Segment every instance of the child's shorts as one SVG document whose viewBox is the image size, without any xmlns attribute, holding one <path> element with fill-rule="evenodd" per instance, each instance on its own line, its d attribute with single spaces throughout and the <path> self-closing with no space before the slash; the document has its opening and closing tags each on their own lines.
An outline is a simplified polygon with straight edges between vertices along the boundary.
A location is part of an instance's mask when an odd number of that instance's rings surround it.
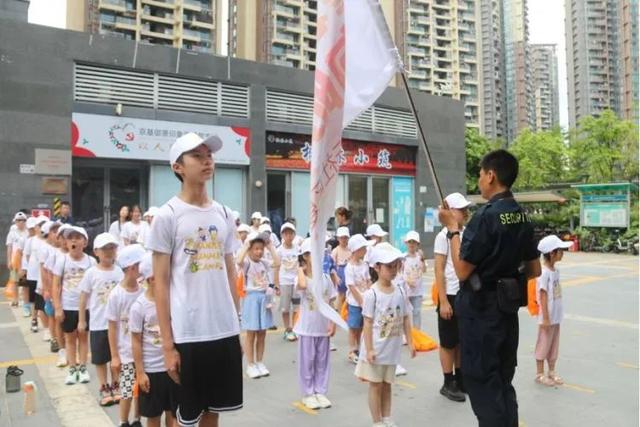
<svg viewBox="0 0 640 427">
<path fill-rule="evenodd" d="M 558 359 L 560 326 L 558 323 L 545 328 L 539 326 L 538 336 L 535 351 L 535 356 L 536 360 L 545 360 L 554 361 Z"/>
<path fill-rule="evenodd" d="M 363 323 L 362 308 L 357 306 L 355 306 L 348 304 L 348 312 L 347 323 L 349 328 L 354 329 L 360 329 L 363 327 Z"/>
<path fill-rule="evenodd" d="M 345 278 L 345 272 L 346 264 L 344 265 L 338 265 L 336 269 L 337 274 L 340 280 L 340 282 L 337 289 L 338 289 L 338 293 L 343 295 L 347 293 L 347 288 Z"/>
<path fill-rule="evenodd" d="M 272 311 L 266 309 L 265 298 L 265 292 L 261 291 L 256 291 L 252 292 L 248 292 L 243 300 L 242 315 L 242 330 L 255 331 L 267 330 L 273 326 Z"/>
<path fill-rule="evenodd" d="M 374 383 L 379 383 L 384 382 L 389 384 L 393 384 L 395 379 L 396 365 L 387 365 L 371 364 L 364 360 L 360 359 L 356 365 L 355 374 L 357 377 L 363 380 Z"/>
<path fill-rule="evenodd" d="M 158 417 L 162 415 L 164 411 L 170 411 L 175 415 L 178 405 L 178 385 L 171 379 L 166 371 L 165 372 L 147 373 L 149 379 L 150 389 L 150 393 L 145 393 L 140 388 L 138 396 L 139 398 L 140 413 L 143 417 L 152 418 Z"/>
<path fill-rule="evenodd" d="M 24 282 L 26 287 L 28 288 L 28 299 L 30 303 L 35 303 L 36 301 L 36 295 L 37 281 L 27 280 Z"/>
<path fill-rule="evenodd" d="M 79 311 L 75 310 L 64 310 L 64 317 L 62 325 L 63 332 L 68 333 L 72 333 L 76 331 L 78 326 L 79 320 Z M 89 312 L 90 311 L 86 310 L 86 331 L 88 331 L 89 325 Z"/>
<path fill-rule="evenodd" d="M 295 292 L 295 285 L 280 285 L 280 311 L 288 313 L 292 311 L 292 305 L 294 306 L 293 309 L 300 304 L 300 298 Z"/>
<path fill-rule="evenodd" d="M 135 366 L 133 362 L 129 363 L 123 364 L 122 363 L 120 373 L 120 385 L 121 395 L 122 399 L 132 399 L 134 396 L 134 386 L 136 382 Z"/>
<path fill-rule="evenodd" d="M 45 301 L 43 296 L 37 293 L 35 295 L 35 300 L 34 302 L 35 306 L 35 310 L 38 311 L 44 312 L 45 310 Z"/>
<path fill-rule="evenodd" d="M 95 365 L 102 365 L 110 362 L 111 358 L 109 342 L 108 337 L 108 330 L 100 330 L 96 331 L 90 331 L 90 341 L 91 359 L 91 363 Z"/>
</svg>

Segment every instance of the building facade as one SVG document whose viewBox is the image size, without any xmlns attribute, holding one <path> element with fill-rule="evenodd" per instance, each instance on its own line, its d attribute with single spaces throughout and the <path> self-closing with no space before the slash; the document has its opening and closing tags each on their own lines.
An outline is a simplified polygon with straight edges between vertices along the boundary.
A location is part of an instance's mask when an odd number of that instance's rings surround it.
<svg viewBox="0 0 640 427">
<path fill-rule="evenodd" d="M 533 87 L 535 103 L 535 130 L 549 130 L 559 125 L 558 71 L 556 48 L 556 44 L 532 44 L 531 46 Z"/>
<path fill-rule="evenodd" d="M 638 0 L 622 0 L 620 10 L 620 33 L 621 71 L 622 75 L 621 90 L 621 114 L 623 118 L 633 121 L 637 123 L 639 118 L 639 64 L 638 58 L 640 46 L 639 45 L 638 22 L 640 14 Z"/>
</svg>

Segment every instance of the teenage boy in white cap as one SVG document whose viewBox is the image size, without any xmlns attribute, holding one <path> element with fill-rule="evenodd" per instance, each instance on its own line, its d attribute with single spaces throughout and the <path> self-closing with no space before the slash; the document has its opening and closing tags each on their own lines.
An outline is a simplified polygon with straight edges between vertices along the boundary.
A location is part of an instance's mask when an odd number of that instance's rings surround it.
<svg viewBox="0 0 640 427">
<path fill-rule="evenodd" d="M 559 344 L 560 324 L 563 318 L 562 293 L 560 282 L 560 272 L 554 265 L 562 260 L 564 251 L 570 247 L 573 242 L 565 242 L 553 234 L 542 238 L 537 247 L 543 257 L 542 274 L 537 278 L 536 291 L 536 297 L 539 304 L 538 322 L 539 326 L 538 335 L 535 351 L 537 373 L 535 378 L 536 382 L 547 386 L 562 385 L 564 380 L 556 374 L 555 369 L 558 356 Z M 548 375 L 544 375 L 544 363 L 546 359 L 548 366 Z"/>
<path fill-rule="evenodd" d="M 110 233 L 100 233 L 94 240 L 93 250 L 99 261 L 97 265 L 87 270 L 80 285 L 81 294 L 80 299 L 79 322 L 79 329 L 82 330 L 86 328 L 88 321 L 85 315 L 88 305 L 88 312 L 91 320 L 89 324 L 91 355 L 91 361 L 95 366 L 98 379 L 100 381 L 99 402 L 100 406 L 107 406 L 119 402 L 120 397 L 117 388 L 117 384 L 119 380 L 119 371 L 111 368 L 111 382 L 107 381 L 108 368 L 107 364 L 111 361 L 111 355 L 108 337 L 108 322 L 106 314 L 107 304 L 111 291 L 123 281 L 124 274 L 120 267 L 115 264 L 116 254 L 118 247 L 118 239 Z"/>
<path fill-rule="evenodd" d="M 379 276 L 377 282 L 364 293 L 362 311 L 364 318 L 364 328 L 360 348 L 360 356 L 355 371 L 357 377 L 369 383 L 369 407 L 374 425 L 379 427 L 396 426 L 391 419 L 391 387 L 396 375 L 396 365 L 399 364 L 404 332 L 412 359 L 417 355 L 411 339 L 411 329 L 410 310 L 406 297 L 398 286 L 391 284 L 398 272 L 403 254 L 390 244 L 385 242 L 371 248 L 369 260 Z"/>
<path fill-rule="evenodd" d="M 295 313 L 300 303 L 300 299 L 298 295 L 294 293 L 294 287 L 298 271 L 298 249 L 293 242 L 296 235 L 296 230 L 294 225 L 288 222 L 281 225 L 281 230 L 282 244 L 275 250 L 280 259 L 279 285 L 280 291 L 280 309 L 282 313 L 283 325 L 285 329 L 283 338 L 288 341 L 294 341 L 297 339 L 292 328 L 292 318 L 291 313 Z"/>
<path fill-rule="evenodd" d="M 438 289 L 438 328 L 440 344 L 440 360 L 444 378 L 444 382 L 439 393 L 453 401 L 462 402 L 466 400 L 461 369 L 458 320 L 453 308 L 456 295 L 461 287 L 456 274 L 451 256 L 450 242 L 447 236 L 448 229 L 444 227 L 436 236 L 434 244 L 435 268 L 435 282 Z M 464 225 L 469 218 L 468 207 L 472 204 L 461 193 L 452 193 L 444 199 L 455 216 L 461 235 L 464 231 Z"/>
<path fill-rule="evenodd" d="M 120 394 L 119 410 L 120 422 L 120 427 L 142 427 L 140 421 L 140 413 L 137 400 L 134 394 L 134 387 L 136 380 L 136 376 L 132 350 L 131 334 L 129 328 L 129 315 L 131 307 L 144 290 L 139 284 L 140 273 L 139 266 L 146 253 L 143 247 L 139 244 L 132 244 L 121 249 L 117 257 L 117 262 L 124 273 L 124 278 L 120 284 L 112 289 L 109 295 L 106 310 L 106 317 L 108 321 L 108 336 L 111 358 L 111 368 L 119 373 L 119 383 L 114 390 L 114 394 Z M 132 404 L 134 408 L 134 422 L 129 425 L 129 415 Z"/>
<path fill-rule="evenodd" d="M 96 260 L 83 252 L 87 245 L 88 236 L 85 230 L 80 227 L 73 226 L 64 230 L 65 237 L 68 241 L 69 253 L 64 257 L 57 258 L 53 273 L 53 297 L 56 321 L 61 322 L 64 335 L 66 354 L 69 365 L 69 372 L 65 380 L 65 384 L 70 385 L 90 382 L 90 377 L 86 367 L 88 352 L 88 330 L 86 326 L 81 331 L 78 327 L 79 317 L 80 284 L 87 270 L 96 265 Z"/>
<path fill-rule="evenodd" d="M 182 425 L 218 426 L 219 413 L 242 408 L 242 361 L 234 253 L 238 246 L 235 223 L 230 209 L 209 198 L 206 190 L 214 174 L 213 154 L 222 148 L 222 140 L 216 135 L 204 139 L 191 132 L 177 139 L 170 149 L 170 164 L 175 175 L 182 183 L 180 193 L 162 206 L 154 220 L 147 248 L 153 251 L 153 267 L 156 284 L 156 302 L 165 362 L 169 376 L 181 386 L 178 399 L 177 420 Z"/>
</svg>

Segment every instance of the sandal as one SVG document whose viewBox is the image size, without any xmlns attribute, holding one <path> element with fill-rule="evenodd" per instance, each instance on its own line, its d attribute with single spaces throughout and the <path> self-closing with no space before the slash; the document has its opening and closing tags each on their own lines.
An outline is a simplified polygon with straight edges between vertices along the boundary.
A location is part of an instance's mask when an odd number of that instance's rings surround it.
<svg viewBox="0 0 640 427">
<path fill-rule="evenodd" d="M 555 371 L 551 371 L 548 376 L 556 385 L 560 385 L 564 384 L 564 382 L 562 378 L 555 373 Z"/>
<path fill-rule="evenodd" d="M 99 402 L 100 406 L 105 407 L 110 406 L 114 404 L 114 399 L 112 395 L 111 394 L 111 390 L 109 386 L 105 384 L 103 384 L 100 389 L 99 392 L 99 398 L 100 396 Z"/>
<path fill-rule="evenodd" d="M 551 386 L 555 385 L 555 383 L 552 379 L 547 376 L 543 374 L 537 374 L 535 378 L 535 382 L 539 384 L 547 386 Z"/>
</svg>

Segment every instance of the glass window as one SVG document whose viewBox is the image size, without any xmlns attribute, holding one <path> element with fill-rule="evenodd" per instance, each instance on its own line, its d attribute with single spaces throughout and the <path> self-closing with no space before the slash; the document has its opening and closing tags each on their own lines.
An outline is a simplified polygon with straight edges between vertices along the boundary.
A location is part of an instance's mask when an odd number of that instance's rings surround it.
<svg viewBox="0 0 640 427">
<path fill-rule="evenodd" d="M 246 188 L 245 175 L 243 169 L 223 168 L 216 168 L 214 179 L 214 189 L 213 196 L 215 200 L 227 206 L 231 209 L 239 212 L 241 220 L 246 219 L 245 202 L 245 193 L 244 189 Z"/>
<path fill-rule="evenodd" d="M 150 175 L 149 206 L 161 206 L 174 196 L 178 194 L 181 188 L 180 182 L 175 176 L 169 165 L 152 165 L 150 168 Z M 212 181 L 208 187 L 208 191 L 211 196 L 213 193 L 213 183 Z"/>
</svg>

